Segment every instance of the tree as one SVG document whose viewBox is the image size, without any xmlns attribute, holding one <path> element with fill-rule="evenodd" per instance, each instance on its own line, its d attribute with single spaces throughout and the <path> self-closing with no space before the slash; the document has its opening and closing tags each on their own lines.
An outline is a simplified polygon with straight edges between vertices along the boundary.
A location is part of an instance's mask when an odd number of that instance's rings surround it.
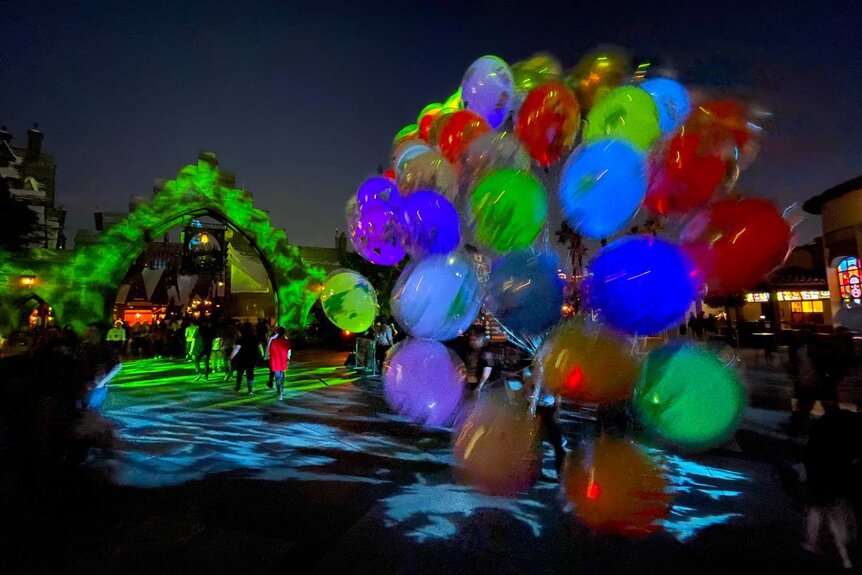
<svg viewBox="0 0 862 575">
<path fill-rule="evenodd" d="M 26 204 L 11 197 L 5 181 L 0 177 L 0 248 L 10 252 L 19 252 L 25 249 L 30 236 L 37 231 L 38 219 L 36 215 Z"/>
</svg>

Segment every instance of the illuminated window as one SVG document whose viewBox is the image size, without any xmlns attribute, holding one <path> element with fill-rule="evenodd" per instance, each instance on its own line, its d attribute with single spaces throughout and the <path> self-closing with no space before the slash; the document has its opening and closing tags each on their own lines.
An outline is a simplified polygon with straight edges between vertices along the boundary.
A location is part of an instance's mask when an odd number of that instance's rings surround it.
<svg viewBox="0 0 862 575">
<path fill-rule="evenodd" d="M 857 305 L 862 305 L 862 285 L 860 285 L 859 260 L 855 257 L 846 257 L 838 263 L 838 280 L 840 292 L 842 300 L 846 306 Z"/>
<path fill-rule="evenodd" d="M 812 324 L 823 323 L 823 313 L 824 307 L 822 299 L 814 301 L 790 301 L 791 313 L 791 322 L 798 324 L 802 323 L 807 324 Z"/>
</svg>

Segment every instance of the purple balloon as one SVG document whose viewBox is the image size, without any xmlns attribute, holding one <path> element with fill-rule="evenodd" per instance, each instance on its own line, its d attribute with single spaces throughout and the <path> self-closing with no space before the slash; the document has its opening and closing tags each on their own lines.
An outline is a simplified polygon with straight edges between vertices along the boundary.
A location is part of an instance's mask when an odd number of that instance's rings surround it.
<svg viewBox="0 0 862 575">
<path fill-rule="evenodd" d="M 466 108 L 484 117 L 494 129 L 498 128 L 505 120 L 511 109 L 514 93 L 514 82 L 512 73 L 506 62 L 495 56 L 483 56 L 475 61 L 467 70 L 462 81 L 462 99 Z"/>
<path fill-rule="evenodd" d="M 362 257 L 375 264 L 391 266 L 396 264 L 404 258 L 405 251 L 399 242 L 396 209 L 390 204 L 378 199 L 367 201 L 359 210 L 357 216 L 348 222 L 348 228 L 351 241 L 356 250 Z"/>
<path fill-rule="evenodd" d="M 447 254 L 457 248 L 460 242 L 460 223 L 458 214 L 454 206 L 442 194 L 422 189 L 402 199 L 398 212 L 399 231 L 401 243 L 410 255 L 416 258 L 431 254 Z"/>
<path fill-rule="evenodd" d="M 360 185 L 356 196 L 358 205 L 361 207 L 373 200 L 381 200 L 393 203 L 397 203 L 399 196 L 398 188 L 395 182 L 383 176 L 372 176 L 367 179 Z"/>
<path fill-rule="evenodd" d="M 407 339 L 394 346 L 387 355 L 384 367 L 384 391 L 387 401 L 394 410 L 425 427 L 441 427 L 452 422 L 462 401 L 465 387 L 465 365 L 455 353 L 439 342 L 419 339 Z"/>
</svg>

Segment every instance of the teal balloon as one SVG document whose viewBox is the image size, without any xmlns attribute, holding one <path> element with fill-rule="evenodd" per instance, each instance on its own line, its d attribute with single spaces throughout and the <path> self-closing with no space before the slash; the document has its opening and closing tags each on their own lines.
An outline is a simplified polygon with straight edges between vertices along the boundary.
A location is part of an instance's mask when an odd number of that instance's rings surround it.
<svg viewBox="0 0 862 575">
<path fill-rule="evenodd" d="M 633 399 L 638 417 L 644 427 L 663 440 L 687 449 L 706 449 L 720 445 L 731 437 L 737 426 L 746 403 L 746 394 L 734 371 L 709 351 L 688 343 L 674 341 L 651 352 L 647 357 L 640 380 L 635 388 Z"/>
<path fill-rule="evenodd" d="M 469 328 L 478 313 L 482 300 L 480 283 L 472 262 L 457 254 L 433 255 L 409 264 L 400 275 L 391 295 L 391 310 L 396 321 L 413 337 L 441 341 L 449 340 L 461 334 Z"/>
<path fill-rule="evenodd" d="M 582 145 L 575 150 L 567 161 L 562 172 L 559 191 L 561 203 L 565 217 L 571 227 L 585 236 L 594 239 L 606 238 L 621 230 L 636 213 L 646 194 L 647 180 L 644 156 L 632 145 L 625 140 L 605 139 Z"/>
</svg>

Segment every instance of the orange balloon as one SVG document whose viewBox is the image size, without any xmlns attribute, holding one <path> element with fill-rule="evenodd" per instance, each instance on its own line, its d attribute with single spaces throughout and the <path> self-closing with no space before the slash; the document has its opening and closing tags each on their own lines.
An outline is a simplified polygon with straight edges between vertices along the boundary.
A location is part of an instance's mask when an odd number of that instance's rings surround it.
<svg viewBox="0 0 862 575">
<path fill-rule="evenodd" d="M 510 497 L 527 489 L 533 484 L 539 475 L 541 462 L 537 421 L 524 408 L 519 409 L 494 396 L 482 396 L 461 427 L 455 439 L 454 454 L 462 479 L 484 493 Z"/>
<path fill-rule="evenodd" d="M 631 346 L 628 340 L 608 330 L 603 330 L 592 333 L 586 332 L 582 323 L 577 321 L 570 321 L 564 323 L 549 336 L 538 353 L 538 357 L 545 387 L 550 391 L 581 401 L 600 403 L 611 403 L 628 399 L 640 374 L 640 368 L 636 360 L 629 351 Z"/>
<path fill-rule="evenodd" d="M 582 58 L 571 72 L 568 81 L 575 90 L 582 108 L 589 109 L 611 91 L 622 84 L 624 79 L 630 74 L 632 66 L 629 56 L 621 49 L 614 47 L 604 47 L 596 50 Z"/>
<path fill-rule="evenodd" d="M 578 459 L 571 458 L 564 473 L 564 488 L 567 496 L 575 507 L 574 512 L 579 519 L 595 530 L 608 531 L 633 536 L 645 536 L 662 529 L 658 522 L 669 516 L 672 498 L 668 491 L 668 483 L 661 470 L 651 458 L 630 441 L 613 439 L 603 436 L 581 453 Z"/>
<path fill-rule="evenodd" d="M 476 139 L 486 133 L 490 132 L 491 128 L 487 121 L 481 116 L 468 110 L 460 110 L 449 115 L 439 134 L 438 144 L 443 155 L 451 162 L 456 163 L 464 150 Z"/>
</svg>

